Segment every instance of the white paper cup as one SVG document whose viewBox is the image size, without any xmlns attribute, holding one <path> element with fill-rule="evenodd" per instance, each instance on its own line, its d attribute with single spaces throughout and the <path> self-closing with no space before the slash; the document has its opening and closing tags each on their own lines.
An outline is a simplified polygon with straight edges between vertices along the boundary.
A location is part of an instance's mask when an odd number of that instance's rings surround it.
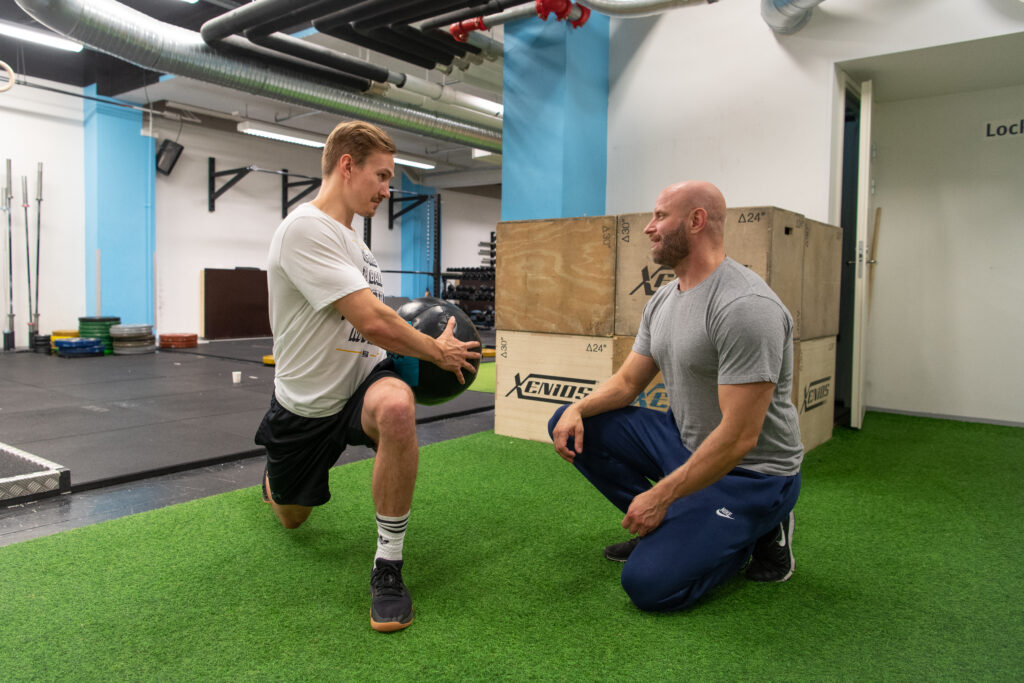
<svg viewBox="0 0 1024 683">
<path fill-rule="evenodd" d="M 232 379 L 233 383 L 240 383 L 242 374 L 241 371 L 233 371 L 232 374 Z"/>
</svg>

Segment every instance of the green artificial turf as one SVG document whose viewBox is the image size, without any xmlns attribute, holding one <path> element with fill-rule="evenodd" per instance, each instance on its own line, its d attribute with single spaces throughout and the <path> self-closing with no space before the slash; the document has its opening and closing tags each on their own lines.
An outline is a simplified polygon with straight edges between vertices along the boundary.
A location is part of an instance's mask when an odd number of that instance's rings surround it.
<svg viewBox="0 0 1024 683">
<path fill-rule="evenodd" d="M 686 613 L 648 614 L 633 608 L 617 582 L 622 567 L 601 558 L 602 545 L 625 539 L 618 513 L 546 445 L 483 433 L 425 447 L 405 549 L 405 577 L 416 603 L 416 621 L 406 631 L 380 635 L 369 628 L 368 576 L 375 544 L 369 460 L 338 467 L 332 474 L 333 499 L 297 531 L 280 529 L 254 487 L 0 548 L 0 681 L 330 681 L 479 680 L 738 681 L 751 680 L 1019 680 L 1024 667 L 1024 609 L 1018 592 L 1022 584 L 1024 433 L 1021 429 L 870 413 L 861 432 L 837 428 L 833 439 L 807 455 L 795 533 L 796 573 L 787 584 L 755 584 L 737 576 Z"/>
<path fill-rule="evenodd" d="M 468 389 L 475 391 L 487 393 L 494 393 L 495 389 L 496 374 L 496 363 L 492 362 L 485 362 L 480 364 L 477 374 L 473 382 Z"/>
</svg>

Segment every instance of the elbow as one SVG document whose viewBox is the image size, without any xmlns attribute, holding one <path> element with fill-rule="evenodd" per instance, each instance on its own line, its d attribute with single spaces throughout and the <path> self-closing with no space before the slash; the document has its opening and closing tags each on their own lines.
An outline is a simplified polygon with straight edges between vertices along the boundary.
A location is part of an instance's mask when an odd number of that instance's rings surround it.
<svg viewBox="0 0 1024 683">
<path fill-rule="evenodd" d="M 740 462 L 749 452 L 755 448 L 758 442 L 760 433 L 759 432 L 744 432 L 736 435 L 731 443 L 732 447 L 730 449 L 734 466 Z"/>
<path fill-rule="evenodd" d="M 374 319 L 355 329 L 360 335 L 372 344 L 384 348 L 388 348 L 393 341 L 389 336 L 387 325 L 380 320 Z"/>
<path fill-rule="evenodd" d="M 755 434 L 751 436 L 746 436 L 741 439 L 739 443 L 738 450 L 740 454 L 740 459 L 756 447 L 759 439 L 759 434 Z"/>
</svg>

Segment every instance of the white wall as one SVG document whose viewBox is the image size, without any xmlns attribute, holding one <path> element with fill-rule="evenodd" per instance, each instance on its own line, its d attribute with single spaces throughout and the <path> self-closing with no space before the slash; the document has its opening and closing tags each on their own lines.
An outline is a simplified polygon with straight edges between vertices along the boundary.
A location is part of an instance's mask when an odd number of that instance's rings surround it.
<svg viewBox="0 0 1024 683">
<path fill-rule="evenodd" d="M 809 24 L 793 36 L 775 35 L 760 16 L 760 0 L 732 1 L 688 6 L 645 19 L 612 20 L 606 211 L 610 214 L 649 210 L 661 188 L 679 179 L 702 178 L 718 184 L 732 206 L 774 204 L 826 222 L 835 216 L 838 199 L 833 171 L 839 149 L 833 123 L 840 109 L 835 63 L 1024 31 L 1024 13 L 1017 0 L 932 1 L 827 0 L 816 8 Z M 989 107 L 970 95 L 936 103 L 951 109 L 920 120 L 930 104 L 878 106 L 873 121 L 894 151 L 880 150 L 874 205 L 885 205 L 867 355 L 866 404 L 901 411 L 1023 422 L 1022 396 L 1012 379 L 1023 376 L 1019 352 L 1024 343 L 1019 303 L 1022 281 L 1013 258 L 1021 254 L 1021 137 L 1004 146 L 998 157 L 993 146 L 941 139 L 1010 103 L 1006 118 L 1020 117 L 1020 90 L 994 95 Z M 936 195 L 934 182 L 959 188 Z"/>
<path fill-rule="evenodd" d="M 812 20 L 800 31 L 790 36 L 776 35 L 760 16 L 760 0 L 730 0 L 716 3 L 685 6 L 654 17 L 613 20 L 611 27 L 608 162 L 606 209 L 609 214 L 649 210 L 661 188 L 679 179 L 702 178 L 719 184 L 731 206 L 773 204 L 827 221 L 830 207 L 834 64 L 841 61 L 1024 31 L 1024 23 L 1015 0 L 900 0 L 827 0 L 814 9 Z"/>
<path fill-rule="evenodd" d="M 873 201 L 882 211 L 870 313 L 866 387 L 870 405 L 895 411 L 911 406 L 915 412 L 1024 423 L 1024 353 L 1024 202 L 1024 134 L 987 137 L 988 124 L 994 132 L 1000 124 L 1020 126 L 1024 116 L 1023 86 L 876 105 L 873 140 L 877 152 L 872 166 L 877 190 Z"/>
<path fill-rule="evenodd" d="M 270 238 L 281 219 L 281 175 L 251 172 L 217 199 L 214 212 L 208 212 L 208 158 L 215 157 L 217 170 L 254 166 L 319 177 L 319 150 L 270 141 L 229 131 L 214 130 L 184 123 L 179 136 L 177 122 L 156 118 L 153 130 L 159 139 L 176 137 L 184 149 L 170 176 L 158 174 L 156 182 L 156 241 L 155 270 L 156 324 L 160 333 L 197 333 L 201 330 L 200 279 L 202 270 L 208 268 L 265 267 Z M 231 176 L 216 179 L 216 187 L 221 187 Z"/>
<path fill-rule="evenodd" d="M 157 175 L 156 222 L 157 227 L 156 288 L 158 326 L 162 331 L 191 332 L 199 331 L 199 279 L 202 268 L 264 267 L 271 237 L 281 219 L 281 176 L 267 173 L 251 173 L 217 199 L 214 213 L 207 212 L 208 157 L 214 156 L 218 171 L 252 165 L 266 169 L 287 169 L 292 173 L 320 177 L 320 150 L 186 124 L 178 136 L 178 123 L 159 119 L 154 125 L 159 138 L 176 138 L 185 148 L 170 176 Z M 455 192 L 442 192 L 442 268 L 479 263 L 475 243 L 488 239 L 500 212 L 498 201 Z M 401 270 L 401 220 L 389 231 L 386 205 L 382 205 L 374 216 L 371 231 L 371 248 L 383 270 Z M 401 291 L 400 274 L 384 274 L 385 294 L 397 296 Z M 362 219 L 357 216 L 355 228 L 362 235 Z M 227 177 L 216 180 L 219 188 Z"/>
<path fill-rule="evenodd" d="M 81 99 L 16 85 L 0 95 L 0 186 L 6 183 L 6 159 L 12 161 L 13 210 L 11 214 L 13 244 L 15 333 L 17 348 L 28 347 L 29 304 L 25 244 L 25 222 L 22 204 L 22 176 L 28 176 L 30 244 L 32 255 L 33 298 L 36 285 L 37 166 L 40 161 L 44 165 L 39 293 L 40 333 L 48 334 L 55 329 L 77 330 L 79 317 L 86 315 L 84 244 L 84 156 L 83 103 Z M 7 215 L 1 215 L 0 268 L 2 272 L 0 294 L 0 328 L 7 330 L 9 305 L 8 288 Z M 35 79 L 41 85 L 71 89 L 66 86 Z"/>
<path fill-rule="evenodd" d="M 481 249 L 479 242 L 489 242 L 491 232 L 495 231 L 497 223 L 500 218 L 500 200 L 449 190 L 442 190 L 442 271 L 452 268 L 481 267 L 483 257 L 478 253 Z"/>
</svg>

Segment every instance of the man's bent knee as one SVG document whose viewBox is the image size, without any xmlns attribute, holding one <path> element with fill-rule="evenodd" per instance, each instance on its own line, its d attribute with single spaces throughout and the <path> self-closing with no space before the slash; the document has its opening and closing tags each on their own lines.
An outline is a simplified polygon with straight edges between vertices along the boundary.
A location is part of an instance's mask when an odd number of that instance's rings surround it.
<svg viewBox="0 0 1024 683">
<path fill-rule="evenodd" d="M 407 384 L 395 378 L 387 378 L 375 382 L 367 391 L 363 406 L 362 425 L 366 434 L 378 442 L 383 433 L 390 431 L 415 431 L 415 403 L 412 391 Z"/>
<path fill-rule="evenodd" d="M 630 564 L 628 560 L 621 576 L 621 584 L 635 606 L 644 611 L 660 612 L 681 610 L 693 604 L 701 596 L 697 589 L 699 582 L 693 582 L 682 586 L 670 584 L 664 580 L 665 572 L 661 571 L 653 573 L 634 570 L 630 571 Z"/>
<path fill-rule="evenodd" d="M 308 518 L 311 514 L 312 508 L 304 506 L 279 506 L 275 505 L 274 510 L 275 514 L 285 529 L 295 529 L 302 525 Z"/>
</svg>

